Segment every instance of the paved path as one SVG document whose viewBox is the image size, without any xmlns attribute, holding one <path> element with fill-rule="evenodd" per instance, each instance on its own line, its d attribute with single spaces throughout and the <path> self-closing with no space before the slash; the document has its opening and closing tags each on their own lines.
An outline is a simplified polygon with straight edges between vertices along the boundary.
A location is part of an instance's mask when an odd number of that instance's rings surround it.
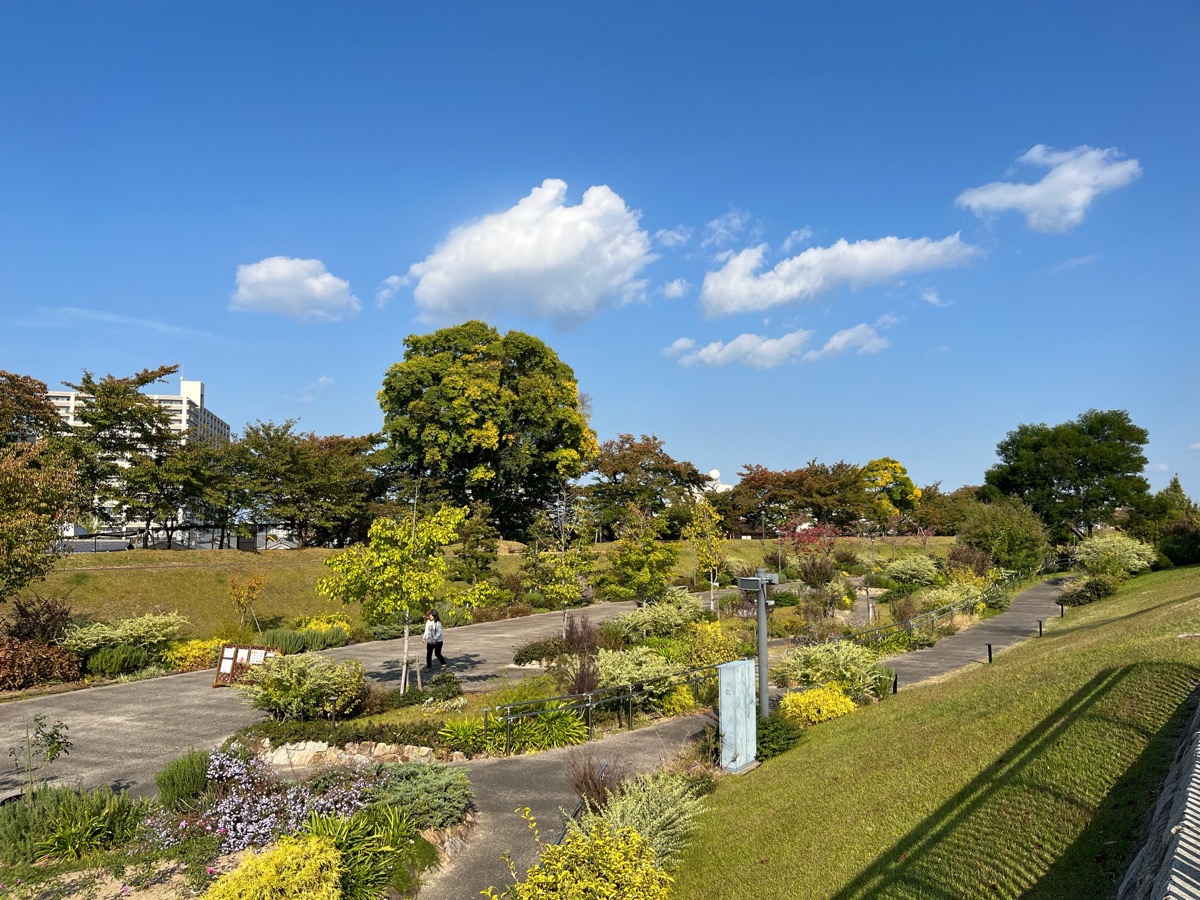
<svg viewBox="0 0 1200 900">
<path fill-rule="evenodd" d="M 1039 635 L 1039 620 L 1047 623 L 1061 614 L 1057 599 L 1065 580 L 1056 578 L 1031 587 L 1015 597 L 1004 612 L 955 634 L 942 638 L 931 647 L 888 658 L 881 662 L 896 671 L 900 691 L 930 678 L 941 676 L 971 665 L 988 663 L 988 643 L 992 645 L 994 655 L 1030 636 Z"/>
<path fill-rule="evenodd" d="M 48 724 L 63 721 L 74 744 L 69 754 L 57 760 L 48 771 L 52 781 L 89 788 L 108 784 L 144 797 L 155 792 L 154 777 L 166 763 L 195 748 L 214 749 L 238 729 L 261 718 L 261 714 L 243 703 L 233 690 L 212 688 L 213 670 L 126 683 L 101 686 L 0 704 L 0 760 L 23 736 L 34 715 L 44 715 Z M 522 671 L 511 663 L 514 646 L 561 631 L 562 613 L 547 613 L 521 618 L 447 629 L 444 652 L 451 670 L 460 677 L 466 690 L 478 690 Z M 402 639 L 361 644 L 324 652 L 328 657 L 360 659 L 371 679 L 392 685 L 399 681 Z M 635 608 L 632 602 L 599 604 L 585 611 L 595 623 Z M 0 768 L 0 799 L 19 791 L 20 783 L 11 766 Z M 424 657 L 419 631 L 410 643 L 410 658 Z"/>
</svg>

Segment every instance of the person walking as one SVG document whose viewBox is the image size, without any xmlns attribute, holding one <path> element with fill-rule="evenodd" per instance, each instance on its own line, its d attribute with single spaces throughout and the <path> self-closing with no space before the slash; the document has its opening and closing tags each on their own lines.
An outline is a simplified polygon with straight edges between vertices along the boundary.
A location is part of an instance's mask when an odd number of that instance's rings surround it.
<svg viewBox="0 0 1200 900">
<path fill-rule="evenodd" d="M 434 610 L 430 610 L 426 613 L 423 639 L 426 645 L 426 670 L 431 670 L 433 658 L 435 654 L 439 663 L 439 669 L 446 665 L 446 661 L 442 654 L 443 640 L 443 630 L 438 613 Z"/>
</svg>

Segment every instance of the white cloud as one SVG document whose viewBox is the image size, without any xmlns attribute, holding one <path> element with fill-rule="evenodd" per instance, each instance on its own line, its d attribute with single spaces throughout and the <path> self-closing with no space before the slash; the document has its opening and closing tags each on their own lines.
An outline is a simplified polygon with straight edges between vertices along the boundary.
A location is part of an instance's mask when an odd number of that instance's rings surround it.
<svg viewBox="0 0 1200 900">
<path fill-rule="evenodd" d="M 671 248 L 682 246 L 689 241 L 692 233 L 692 229 L 686 226 L 680 225 L 672 229 L 661 229 L 655 232 L 654 238 L 662 245 Z"/>
<path fill-rule="evenodd" d="M 681 337 L 675 341 L 669 346 L 662 351 L 665 356 L 672 357 L 679 356 L 691 350 L 695 347 L 695 341 L 686 337 Z"/>
<path fill-rule="evenodd" d="M 779 305 L 804 300 L 843 285 L 856 288 L 893 281 L 906 273 L 957 266 L 966 263 L 979 251 L 976 247 L 963 243 L 957 233 L 941 240 L 888 237 L 851 243 L 842 238 L 830 247 L 813 247 L 782 261 L 766 272 L 760 272 L 767 250 L 765 243 L 745 249 L 728 257 L 719 271 L 706 273 L 700 293 L 700 303 L 707 315 L 712 316 L 763 310 Z"/>
<path fill-rule="evenodd" d="M 680 278 L 663 285 L 662 292 L 664 296 L 670 299 L 677 299 L 685 296 L 689 288 L 688 282 L 684 279 Z"/>
<path fill-rule="evenodd" d="M 390 298 L 402 287 L 409 283 L 409 279 L 405 277 L 397 275 L 391 275 L 384 280 L 376 291 L 375 296 L 376 304 L 381 308 L 385 307 Z"/>
<path fill-rule="evenodd" d="M 935 288 L 930 288 L 922 291 L 921 296 L 922 300 L 938 308 L 943 308 L 952 305 L 953 301 L 942 299 Z"/>
<path fill-rule="evenodd" d="M 1052 267 L 1051 272 L 1055 274 L 1074 268 L 1093 264 L 1101 258 L 1099 254 L 1093 254 L 1069 259 Z"/>
<path fill-rule="evenodd" d="M 698 364 L 713 366 L 722 366 L 735 363 L 754 368 L 773 368 L 789 363 L 804 361 L 815 362 L 835 356 L 850 350 L 856 350 L 860 356 L 880 352 L 889 346 L 887 339 L 881 338 L 870 325 L 860 324 L 853 327 L 839 331 L 830 338 L 821 349 L 804 350 L 815 332 L 808 330 L 798 330 L 774 339 L 751 333 L 744 333 L 728 342 L 714 341 L 700 347 L 690 338 L 680 338 L 663 350 L 664 355 L 677 359 L 681 366 L 688 367 Z M 877 323 L 877 327 L 889 327 L 898 320 L 886 315 Z"/>
<path fill-rule="evenodd" d="M 728 246 L 738 240 L 740 236 L 750 225 L 752 218 L 749 212 L 734 208 L 725 214 L 708 222 L 705 227 L 705 236 L 701 242 L 702 248 L 719 250 Z M 756 226 L 752 229 L 751 234 L 757 234 L 760 229 Z"/>
<path fill-rule="evenodd" d="M 875 327 L 884 329 L 892 327 L 900 323 L 903 320 L 891 313 L 887 313 L 876 319 Z"/>
<path fill-rule="evenodd" d="M 839 331 L 830 338 L 821 350 L 805 352 L 804 361 L 817 361 L 838 355 L 854 348 L 858 355 L 867 355 L 880 352 L 890 346 L 889 340 L 880 337 L 872 327 L 865 324 L 859 325 Z"/>
<path fill-rule="evenodd" d="M 284 314 L 301 320 L 334 321 L 358 316 L 362 303 L 351 293 L 349 283 L 329 273 L 320 260 L 274 256 L 256 263 L 238 266 L 236 278 L 237 288 L 230 301 L 230 310 Z"/>
<path fill-rule="evenodd" d="M 650 236 L 638 227 L 638 212 L 629 210 L 620 196 L 604 185 L 588 188 L 578 206 L 565 205 L 567 183 L 549 178 L 511 208 L 454 229 L 429 256 L 409 268 L 408 277 L 416 282 L 414 298 L 427 315 L 436 319 L 486 315 L 504 309 L 572 324 L 590 315 L 611 298 L 623 302 L 644 298 L 646 283 L 635 276 L 656 257 L 650 250 Z"/>
<path fill-rule="evenodd" d="M 812 236 L 813 232 L 810 227 L 805 227 L 791 232 L 781 246 L 781 251 L 785 253 L 789 253 L 806 243 Z"/>
<path fill-rule="evenodd" d="M 956 205 L 970 209 L 978 215 L 1014 209 L 1024 214 L 1029 227 L 1042 232 L 1066 232 L 1080 224 L 1089 205 L 1100 194 L 1125 186 L 1140 176 L 1142 170 L 1136 159 L 1123 160 L 1117 148 L 1099 149 L 1084 145 L 1061 152 L 1039 143 L 1020 157 L 1017 162 L 1050 168 L 1049 172 L 1037 183 L 996 182 L 963 191 L 956 200 Z"/>
<path fill-rule="evenodd" d="M 1188 445 L 1188 448 L 1194 450 L 1200 450 L 1200 442 L 1196 442 Z"/>
<path fill-rule="evenodd" d="M 721 366 L 732 363 L 738 363 L 754 368 L 772 368 L 801 358 L 803 347 L 814 332 L 799 330 L 776 339 L 748 333 L 740 335 L 729 342 L 715 341 L 696 349 L 690 339 L 680 339 L 673 344 L 672 348 L 691 348 L 678 357 L 679 364 L 686 367 L 698 364 Z"/>
</svg>

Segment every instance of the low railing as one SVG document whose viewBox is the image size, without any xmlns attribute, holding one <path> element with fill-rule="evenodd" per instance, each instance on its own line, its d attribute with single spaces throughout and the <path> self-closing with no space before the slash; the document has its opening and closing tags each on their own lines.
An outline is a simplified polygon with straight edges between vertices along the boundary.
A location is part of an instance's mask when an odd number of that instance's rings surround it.
<svg viewBox="0 0 1200 900">
<path fill-rule="evenodd" d="M 484 733 L 489 735 L 491 720 L 503 721 L 505 730 L 505 755 L 511 751 L 513 723 L 549 712 L 576 711 L 585 717 L 590 741 L 594 732 L 594 715 L 597 710 L 616 711 L 619 727 L 624 717 L 624 726 L 633 731 L 637 701 L 654 693 L 659 693 L 676 685 L 686 684 L 696 687 L 717 676 L 717 665 L 692 668 L 668 675 L 624 685 L 547 698 L 503 704 L 484 710 Z"/>
</svg>

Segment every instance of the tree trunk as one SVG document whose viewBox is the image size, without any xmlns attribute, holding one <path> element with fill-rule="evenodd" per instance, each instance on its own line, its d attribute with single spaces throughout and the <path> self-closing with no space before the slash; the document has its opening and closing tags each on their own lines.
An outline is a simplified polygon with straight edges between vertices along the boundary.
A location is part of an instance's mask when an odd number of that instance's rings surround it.
<svg viewBox="0 0 1200 900">
<path fill-rule="evenodd" d="M 410 633 L 410 624 L 407 615 L 405 621 L 401 680 L 400 691 L 402 695 L 407 691 L 408 677 L 408 669 Z"/>
</svg>

